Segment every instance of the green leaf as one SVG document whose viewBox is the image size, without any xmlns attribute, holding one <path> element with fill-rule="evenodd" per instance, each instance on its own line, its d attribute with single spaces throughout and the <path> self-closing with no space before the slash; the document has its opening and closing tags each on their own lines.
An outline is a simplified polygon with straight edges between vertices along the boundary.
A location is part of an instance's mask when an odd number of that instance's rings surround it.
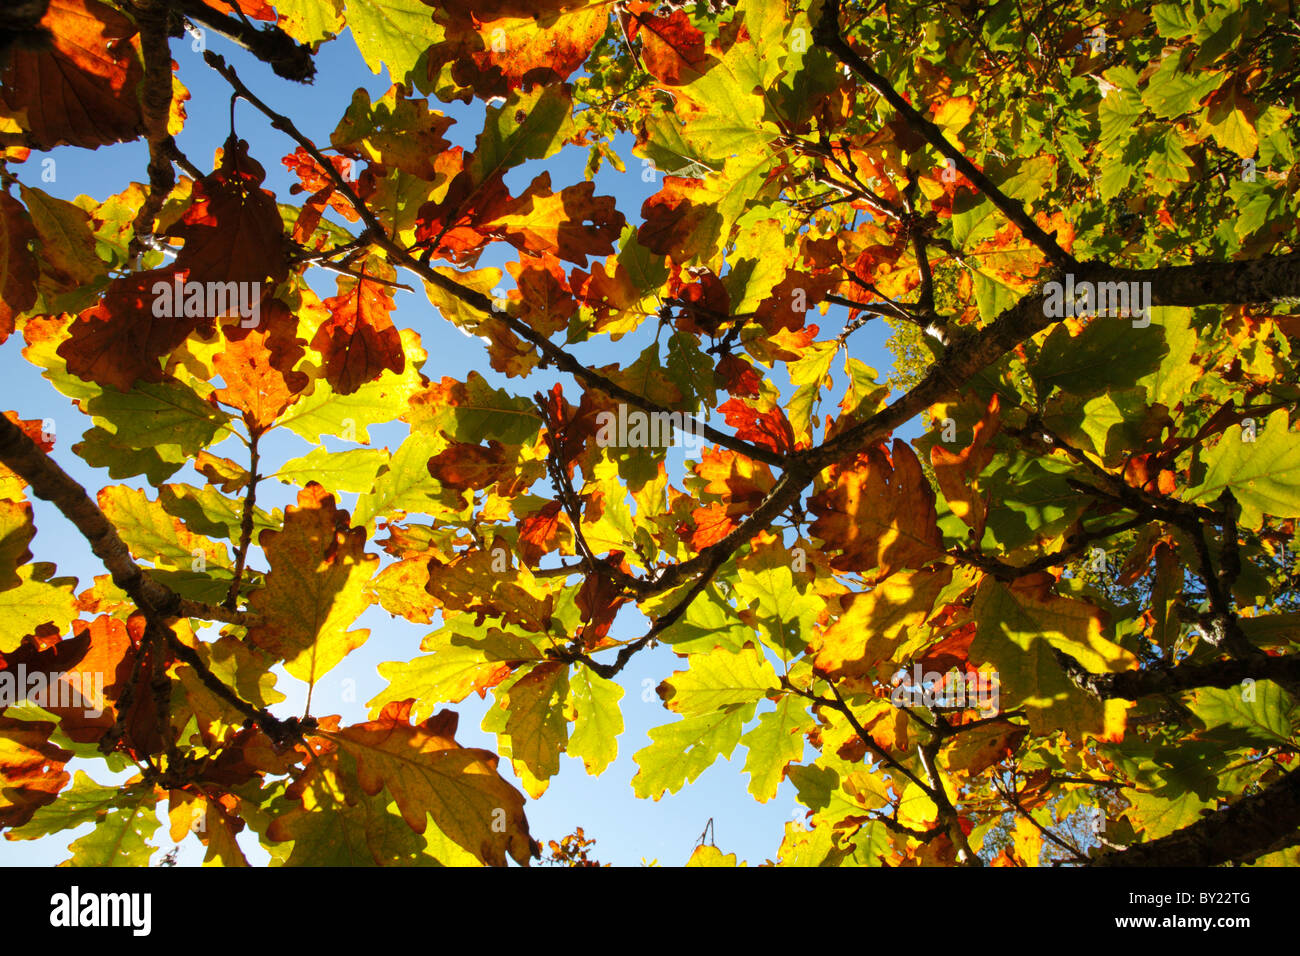
<svg viewBox="0 0 1300 956">
<path fill-rule="evenodd" d="M 53 287 L 59 291 L 90 285 L 107 273 L 107 265 L 96 253 L 96 244 L 89 216 L 84 210 L 70 202 L 52 197 L 39 189 L 20 185 L 20 194 L 29 211 L 39 240 L 40 265 L 43 280 L 52 280 Z"/>
<path fill-rule="evenodd" d="M 59 633 L 65 633 L 79 615 L 76 607 L 74 589 L 77 579 L 68 577 L 54 578 L 55 565 L 44 562 L 35 562 L 16 569 L 20 584 L 0 592 L 0 618 L 4 623 L 0 633 L 0 653 L 10 653 L 17 649 L 25 636 L 33 634 L 42 624 L 52 624 Z"/>
<path fill-rule="evenodd" d="M 1116 739 L 1123 731 L 1126 703 L 1115 700 L 1101 701 L 1085 694 L 1070 681 L 1052 651 L 1058 648 L 1094 673 L 1116 672 L 1131 668 L 1137 662 L 1130 653 L 1102 637 L 1100 611 L 1089 603 L 1039 592 L 1028 582 L 1007 587 L 987 576 L 982 582 L 970 610 L 978 626 L 969 652 L 972 662 L 992 664 L 996 668 L 1001 710 L 1025 708 L 1033 734 L 1056 733 L 1063 730 L 1077 740 L 1085 733 L 1104 739 Z"/>
<path fill-rule="evenodd" d="M 571 115 L 571 98 L 566 86 L 538 85 L 531 92 L 513 91 L 505 103 L 487 108 L 483 132 L 477 138 L 473 157 L 468 166 L 475 183 L 481 184 L 494 174 L 502 173 L 529 160 L 545 159 L 559 150 L 576 132 Z"/>
<path fill-rule="evenodd" d="M 1037 360 L 1030 368 L 1040 397 L 1045 400 L 1055 387 L 1080 395 L 1095 395 L 1104 391 L 1129 387 L 1158 369 L 1169 348 L 1162 329 L 1154 324 L 1146 327 L 1134 327 L 1131 319 L 1097 316 L 1077 335 L 1072 336 L 1064 325 L 1057 325 L 1044 342 Z"/>
<path fill-rule="evenodd" d="M 807 644 L 815 621 L 824 608 L 824 601 L 806 590 L 806 586 L 796 587 L 792 570 L 785 555 L 779 551 L 770 553 L 779 563 L 770 562 L 768 567 L 743 566 L 739 569 L 734 591 L 741 602 L 749 602 L 761 617 L 760 638 L 785 658 L 799 654 Z"/>
<path fill-rule="evenodd" d="M 138 382 L 128 393 L 111 388 L 88 400 L 86 409 L 96 424 L 112 437 L 106 440 L 112 448 L 142 450 L 157 449 L 160 455 L 171 461 L 173 448 L 179 451 L 182 462 L 213 442 L 217 435 L 228 431 L 231 417 L 202 399 L 191 389 L 178 383 L 158 383 Z"/>
<path fill-rule="evenodd" d="M 668 341 L 666 367 L 669 379 L 687 399 L 685 408 L 693 413 L 699 409 L 701 402 L 711 408 L 715 403 L 714 368 L 709 356 L 699 347 L 699 343 L 692 337 L 680 332 L 674 332 Z"/>
<path fill-rule="evenodd" d="M 197 534 L 237 541 L 241 539 L 243 502 L 225 495 L 210 485 L 199 488 L 184 484 L 167 484 L 160 487 L 159 502 L 167 513 L 181 520 L 187 529 Z M 253 538 L 255 542 L 263 530 L 280 528 L 282 516 L 278 509 L 270 513 L 255 507 L 253 511 Z"/>
<path fill-rule="evenodd" d="M 677 722 L 653 728 L 649 732 L 652 743 L 633 754 L 640 769 L 631 782 L 637 797 L 659 800 L 665 792 L 676 792 L 687 782 L 693 781 L 721 756 L 729 756 L 739 742 L 743 725 L 753 715 L 755 704 L 735 706 L 731 709 L 687 717 Z"/>
<path fill-rule="evenodd" d="M 427 434 L 415 433 L 408 437 L 392 456 L 373 482 L 373 491 L 359 496 L 352 520 L 358 526 L 368 526 L 378 515 L 396 519 L 409 512 L 424 513 L 436 516 L 461 509 L 447 499 L 440 483 L 429 474 L 428 461 L 445 443 L 431 439 Z"/>
<path fill-rule="evenodd" d="M 779 700 L 774 711 L 759 716 L 758 724 L 741 738 L 741 743 L 749 748 L 744 769 L 751 776 L 749 791 L 759 802 L 766 802 L 775 796 L 788 764 L 803 758 L 805 733 L 813 728 L 812 718 L 798 698 L 787 696 Z"/>
<path fill-rule="evenodd" d="M 346 22 L 367 65 L 376 75 L 386 65 L 393 82 L 401 82 L 405 80 L 427 48 L 442 38 L 442 30 L 432 21 L 433 9 L 421 0 L 346 0 Z"/>
<path fill-rule="evenodd" d="M 1254 737 L 1265 741 L 1267 745 L 1289 742 L 1294 735 L 1288 715 L 1293 711 L 1295 704 L 1290 695 L 1276 684 L 1266 680 L 1247 683 L 1231 688 L 1199 688 L 1192 692 L 1187 707 L 1212 730 L 1218 726 L 1245 729 Z"/>
<path fill-rule="evenodd" d="M 625 729 L 619 702 L 624 694 L 624 689 L 614 682 L 600 676 L 587 667 L 579 665 L 570 679 L 570 703 L 576 715 L 574 728 L 569 740 L 568 751 L 572 756 L 581 758 L 588 774 L 598 776 L 616 759 L 618 751 L 617 739 Z"/>
<path fill-rule="evenodd" d="M 386 369 L 379 379 L 365 384 L 351 394 L 343 395 L 334 391 L 324 379 L 318 379 L 311 394 L 299 399 L 280 417 L 278 424 L 286 427 L 313 445 L 320 445 L 321 435 L 329 435 L 364 444 L 370 443 L 367 426 L 393 421 L 395 409 L 402 409 L 423 386 L 423 378 L 419 370 L 426 356 L 413 332 L 403 330 L 402 342 L 407 361 L 401 375 Z"/>
<path fill-rule="evenodd" d="M 721 648 L 689 656 L 689 670 L 677 672 L 661 684 L 659 691 L 669 709 L 685 715 L 698 715 L 734 705 L 755 703 L 769 691 L 780 689 L 780 685 L 771 665 L 757 648 L 747 646 L 736 654 Z"/>
<path fill-rule="evenodd" d="M 659 639 L 675 648 L 677 652 L 691 654 L 710 650 L 716 647 L 738 654 L 745 642 L 753 639 L 754 631 L 723 598 L 714 585 L 709 585 L 700 596 L 690 603 L 684 615 L 660 633 Z M 648 602 L 641 605 L 642 611 L 653 615 L 655 606 Z M 669 595 L 671 599 L 680 595 Z M 672 607 L 670 602 L 664 607 Z"/>
<path fill-rule="evenodd" d="M 32 507 L 29 502 L 15 501 L 0 501 L 0 590 L 20 586 L 22 579 L 16 571 L 32 557 L 29 546 L 36 530 L 32 520 Z"/>
<path fill-rule="evenodd" d="M 438 704 L 459 702 L 476 689 L 487 689 L 521 664 L 543 660 L 543 656 L 535 644 L 526 638 L 491 627 L 467 634 L 468 622 L 459 619 L 424 638 L 421 648 L 432 653 L 406 661 L 383 663 L 378 668 L 380 675 L 389 681 L 389 686 L 367 704 L 373 717 L 389 702 L 413 699 L 412 719 L 423 719 L 433 714 Z"/>
<path fill-rule="evenodd" d="M 1158 69 L 1151 76 L 1141 96 L 1143 102 L 1159 119 L 1170 119 L 1196 110 L 1204 98 L 1222 83 L 1223 77 L 1221 73 L 1204 71 L 1184 72 L 1180 67 L 1182 56 L 1178 51 L 1163 56 Z"/>
<path fill-rule="evenodd" d="M 341 0 L 279 0 L 275 9 L 280 18 L 276 26 L 301 43 L 312 44 L 341 33 L 344 23 L 340 14 L 342 6 Z"/>
<path fill-rule="evenodd" d="M 63 866 L 146 866 L 155 848 L 147 843 L 159 826 L 156 809 L 157 799 L 153 785 L 138 783 L 127 786 L 102 786 L 78 769 L 72 786 L 61 793 L 55 801 L 39 809 L 25 826 L 8 831 L 10 839 L 35 839 L 91 822 L 96 824 L 94 830 L 67 846 L 74 854 Z"/>
<path fill-rule="evenodd" d="M 559 772 L 559 755 L 567 746 L 568 722 L 562 709 L 569 692 L 569 664 L 559 661 L 545 661 L 534 666 L 518 680 L 514 681 L 505 693 L 502 706 L 509 712 L 504 731 L 511 739 L 510 749 L 513 761 L 525 765 L 536 780 L 545 781 Z"/>
<path fill-rule="evenodd" d="M 160 501 L 150 501 L 144 491 L 124 486 L 111 486 L 100 490 L 98 497 L 100 507 L 116 528 L 135 557 L 156 564 L 163 563 L 175 568 L 191 569 L 196 557 L 219 567 L 231 567 L 233 563 L 226 545 L 192 533 L 175 517 L 167 512 Z"/>
<path fill-rule="evenodd" d="M 455 404 L 449 403 L 437 409 L 433 415 L 420 420 L 419 427 L 433 433 L 444 432 L 455 441 L 478 445 L 490 438 L 512 446 L 531 442 L 538 433 L 541 423 L 536 407 L 526 398 L 514 396 L 503 389 L 491 387 L 477 371 L 471 371 L 464 382 L 464 394 L 457 394 Z"/>
<path fill-rule="evenodd" d="M 1204 452 L 1202 458 L 1207 467 L 1204 479 L 1186 495 L 1188 501 L 1214 503 L 1225 489 L 1230 490 L 1241 507 L 1241 525 L 1253 530 L 1261 529 L 1264 514 L 1285 518 L 1300 516 L 1300 436 L 1290 431 L 1287 409 L 1278 409 L 1271 413 L 1262 428 L 1257 428 L 1254 441 L 1247 440 L 1250 433 L 1239 424 L 1227 429 L 1214 447 Z"/>
<path fill-rule="evenodd" d="M 274 476 L 280 480 L 303 487 L 313 480 L 333 490 L 353 492 L 370 492 L 374 483 L 376 474 L 389 457 L 387 449 L 360 448 L 332 452 L 323 446 L 315 449 L 307 455 L 287 462 L 276 469 Z"/>
</svg>

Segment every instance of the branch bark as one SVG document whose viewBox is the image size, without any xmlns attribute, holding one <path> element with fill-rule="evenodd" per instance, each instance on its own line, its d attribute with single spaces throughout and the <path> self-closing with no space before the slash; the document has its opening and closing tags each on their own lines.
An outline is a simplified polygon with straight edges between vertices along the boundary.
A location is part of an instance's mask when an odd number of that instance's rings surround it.
<svg viewBox="0 0 1300 956">
<path fill-rule="evenodd" d="M 1236 862 L 1246 862 L 1285 846 L 1294 839 L 1300 826 L 1300 768 L 1296 768 L 1260 792 L 1243 797 L 1230 805 L 1162 838 L 1106 853 L 1089 864 L 1097 867 L 1213 866 Z"/>
</svg>

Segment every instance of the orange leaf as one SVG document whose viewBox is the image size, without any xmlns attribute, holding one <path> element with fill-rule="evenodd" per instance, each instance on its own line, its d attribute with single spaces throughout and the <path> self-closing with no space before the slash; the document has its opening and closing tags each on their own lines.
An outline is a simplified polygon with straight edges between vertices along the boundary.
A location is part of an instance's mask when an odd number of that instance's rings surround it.
<svg viewBox="0 0 1300 956">
<path fill-rule="evenodd" d="M 400 374 L 406 366 L 400 335 L 389 317 L 395 305 L 388 287 L 365 277 L 360 278 L 340 277 L 338 284 L 339 294 L 322 302 L 332 315 L 318 329 L 311 344 L 325 359 L 325 378 L 335 391 L 345 395 L 356 392 L 361 386 L 380 377 L 386 369 Z"/>
<path fill-rule="evenodd" d="M 694 26 L 684 10 L 676 9 L 669 16 L 641 13 L 630 19 L 629 39 L 640 37 L 642 42 L 641 57 L 647 71 L 662 83 L 673 86 L 683 85 L 696 78 L 707 58 L 703 33 Z"/>
<path fill-rule="evenodd" d="M 931 463 L 939 485 L 953 512 L 975 531 L 975 540 L 979 540 L 983 533 L 986 514 L 984 501 L 977 490 L 977 479 L 981 471 L 992 459 L 994 451 L 990 444 L 991 437 L 998 432 L 1000 424 L 999 396 L 994 393 L 985 413 L 975 425 L 971 444 L 958 453 L 937 444 L 931 448 Z"/>
<path fill-rule="evenodd" d="M 27 721 L 0 716 L 0 827 L 16 827 L 27 823 L 39 808 L 53 801 L 60 790 L 69 782 L 71 777 L 63 768 L 73 754 L 52 744 L 49 739 L 55 725 L 50 722 Z"/>
<path fill-rule="evenodd" d="M 36 301 L 38 271 L 36 259 L 28 244 L 36 240 L 36 233 L 26 209 L 13 197 L 6 192 L 0 192 L 0 343 L 4 342 L 14 330 L 16 315 L 30 309 Z"/>
<path fill-rule="evenodd" d="M 144 76 L 141 61 L 132 43 L 137 28 L 125 17 L 99 0 L 52 0 L 40 24 L 53 34 L 53 48 L 42 52 L 13 48 L 9 65 L 0 75 L 0 98 L 9 113 L 25 117 L 26 145 L 43 151 L 62 144 L 94 149 L 100 146 L 135 139 L 145 132 L 137 88 Z"/>
<path fill-rule="evenodd" d="M 826 542 L 826 548 L 843 552 L 831 559 L 831 567 L 843 571 L 878 571 L 874 579 L 880 580 L 899 568 L 919 568 L 944 554 L 932 492 L 914 452 L 903 440 L 894 440 L 891 460 L 881 443 L 858 456 L 853 468 L 836 468 L 831 486 L 810 499 L 809 510 L 818 517 L 811 527 L 812 533 Z"/>
<path fill-rule="evenodd" d="M 296 338 L 296 321 L 289 309 L 276 299 L 267 296 L 261 301 L 258 326 L 247 329 L 233 323 L 223 329 L 227 342 L 225 350 L 215 356 L 214 368 L 226 384 L 215 393 L 218 402 L 240 409 L 252 435 L 257 435 L 266 430 L 309 384 L 308 375 L 293 368 L 304 353 L 300 340 Z"/>
</svg>

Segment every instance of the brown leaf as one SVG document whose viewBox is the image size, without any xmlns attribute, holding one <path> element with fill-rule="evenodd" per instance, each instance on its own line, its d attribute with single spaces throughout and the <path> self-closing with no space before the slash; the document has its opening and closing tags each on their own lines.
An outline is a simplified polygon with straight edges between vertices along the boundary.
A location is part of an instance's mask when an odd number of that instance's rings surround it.
<svg viewBox="0 0 1300 956">
<path fill-rule="evenodd" d="M 194 183 L 193 202 L 182 217 L 167 233 L 170 237 L 184 240 L 184 244 L 175 261 L 175 267 L 189 272 L 189 279 L 200 282 L 282 282 L 289 274 L 288 251 L 282 222 L 274 196 L 260 187 L 266 175 L 263 167 L 249 156 L 247 142 L 227 139 L 218 169 Z"/>
<path fill-rule="evenodd" d="M 641 213 L 643 221 L 637 232 L 638 242 L 652 253 L 668 255 L 678 262 L 685 262 L 701 253 L 710 251 L 716 242 L 721 225 L 721 218 L 712 199 L 704 189 L 704 180 L 666 176 L 663 187 L 643 203 Z"/>
<path fill-rule="evenodd" d="M 36 302 L 38 270 L 36 258 L 28 244 L 36 240 L 36 233 L 27 210 L 13 197 L 4 191 L 0 191 L 0 343 L 4 342 L 14 330 L 16 316 L 32 307 Z"/>
<path fill-rule="evenodd" d="M 843 571 L 876 571 L 875 581 L 886 577 L 898 568 L 919 568 L 944 554 L 932 490 L 913 451 L 903 440 L 894 440 L 891 461 L 882 443 L 859 455 L 852 467 L 836 468 L 830 486 L 809 500 L 809 510 L 818 517 L 810 531 L 826 543 L 826 548 L 843 552 L 830 559 L 832 568 Z"/>
<path fill-rule="evenodd" d="M 399 332 L 389 318 L 395 303 L 387 286 L 366 277 L 363 269 L 363 278 L 339 277 L 337 295 L 325 300 L 323 304 L 331 313 L 331 318 L 322 323 L 311 342 L 312 348 L 320 352 L 325 361 L 324 375 L 335 391 L 345 395 L 356 392 L 361 386 L 380 377 L 386 369 L 400 374 L 405 369 L 405 357 Z"/>
<path fill-rule="evenodd" d="M 159 300 L 154 287 L 160 283 L 173 287 L 178 276 L 184 281 L 184 274 L 174 263 L 166 268 L 132 274 L 112 280 L 101 301 L 81 312 L 70 326 L 69 337 L 57 348 L 57 354 L 66 361 L 68 370 L 84 380 L 128 391 L 136 381 L 159 382 L 165 377 L 160 358 L 179 346 L 196 329 L 210 330 L 215 321 L 215 316 L 155 315 L 155 304 Z M 162 309 L 158 311 L 183 312 L 178 309 Z"/>
<path fill-rule="evenodd" d="M 430 475 L 446 487 L 461 491 L 486 488 L 498 482 L 507 481 L 514 473 L 516 466 L 515 456 L 507 456 L 501 443 L 490 440 L 487 446 L 454 442 L 437 455 L 429 459 L 427 466 Z"/>
<path fill-rule="evenodd" d="M 39 808 L 52 802 L 71 777 L 63 768 L 73 754 L 52 744 L 49 739 L 55 725 L 50 722 L 27 721 L 0 716 L 0 827 L 16 827 L 27 823 Z"/>
<path fill-rule="evenodd" d="M 131 41 L 137 32 L 130 20 L 99 0 L 52 0 L 41 24 L 53 34 L 53 49 L 42 51 L 13 49 L 9 65 L 0 75 L 0 98 L 9 113 L 22 117 L 28 146 L 44 151 L 61 144 L 91 148 L 134 139 L 146 132 L 136 88 L 144 76 L 141 61 Z"/>
</svg>

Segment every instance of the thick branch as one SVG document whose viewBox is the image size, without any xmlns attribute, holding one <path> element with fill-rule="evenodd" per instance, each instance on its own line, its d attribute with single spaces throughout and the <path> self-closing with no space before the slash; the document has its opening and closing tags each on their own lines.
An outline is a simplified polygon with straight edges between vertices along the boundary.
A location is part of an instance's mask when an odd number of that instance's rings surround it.
<svg viewBox="0 0 1300 956">
<path fill-rule="evenodd" d="M 110 573 L 114 584 L 128 594 L 147 619 L 146 636 L 157 654 L 165 641 L 181 659 L 192 665 L 206 686 L 262 727 L 274 741 L 281 742 L 297 734 L 297 727 L 247 703 L 212 673 L 196 652 L 180 643 L 167 622 L 183 616 L 245 624 L 247 616 L 185 599 L 148 575 L 135 562 L 116 529 L 85 490 L 8 418 L 0 415 L 0 461 L 30 484 L 32 494 L 51 503 L 75 526 Z M 132 680 L 126 688 L 135 687 Z"/>
<path fill-rule="evenodd" d="M 137 252 L 152 241 L 154 221 L 175 184 L 175 176 L 172 164 L 172 138 L 167 131 L 173 91 L 171 59 L 168 40 L 168 14 L 165 4 L 157 0 L 139 0 L 135 7 L 140 34 L 144 71 L 139 93 L 149 152 L 148 174 L 149 191 L 135 218 L 132 251 Z"/>
<path fill-rule="evenodd" d="M 1260 792 L 1242 797 L 1234 803 L 1162 838 L 1106 853 L 1093 861 L 1091 866 L 1114 867 L 1188 866 L 1201 867 L 1248 861 L 1285 846 L 1294 839 L 1300 826 L 1300 769 L 1294 769 Z"/>
<path fill-rule="evenodd" d="M 1226 660 L 1205 664 L 1183 664 L 1169 668 L 1125 671 L 1117 673 L 1094 673 L 1086 670 L 1076 659 L 1055 648 L 1054 655 L 1073 683 L 1088 694 L 1103 699 L 1123 699 L 1136 700 L 1203 687 L 1226 689 L 1238 686 L 1245 680 L 1270 680 L 1282 685 L 1300 680 L 1300 655 L 1272 657 L 1265 655 L 1243 659 Z"/>
<path fill-rule="evenodd" d="M 300 44 L 277 26 L 270 24 L 260 29 L 243 20 L 220 13 L 199 0 L 167 0 L 172 9 L 230 39 L 270 66 L 279 77 L 299 82 L 311 82 L 316 72 L 312 49 Z"/>
<path fill-rule="evenodd" d="M 0 415 L 0 461 L 26 481 L 36 496 L 51 503 L 60 510 L 86 539 L 94 553 L 110 572 L 114 584 L 129 595 L 144 613 L 176 616 L 180 599 L 168 588 L 147 576 L 135 562 L 116 529 L 82 487 L 51 459 L 16 425 Z"/>
</svg>

